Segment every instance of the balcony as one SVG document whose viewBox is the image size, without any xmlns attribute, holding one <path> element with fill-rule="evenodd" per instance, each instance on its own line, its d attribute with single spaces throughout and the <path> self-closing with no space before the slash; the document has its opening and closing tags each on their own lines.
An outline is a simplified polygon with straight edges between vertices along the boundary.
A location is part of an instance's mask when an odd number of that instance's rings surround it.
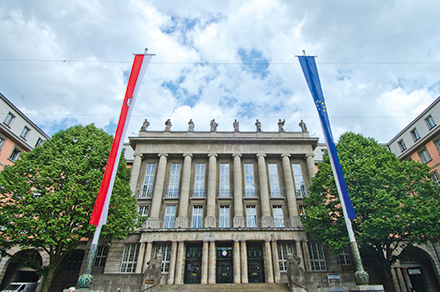
<svg viewBox="0 0 440 292">
<path fill-rule="evenodd" d="M 140 198 L 152 198 L 153 192 L 153 190 L 151 189 L 141 189 L 143 190 L 138 190 L 137 193 L 137 197 Z"/>
<path fill-rule="evenodd" d="M 177 189 L 174 189 L 170 190 L 164 190 L 163 195 L 164 198 L 178 198 L 179 196 L 179 190 Z"/>
<path fill-rule="evenodd" d="M 229 189 L 225 189 L 223 190 L 218 190 L 217 193 L 217 197 L 224 198 L 229 198 L 230 196 L 230 191 Z"/>
<path fill-rule="evenodd" d="M 271 190 L 270 193 L 270 197 L 273 198 L 284 198 L 285 196 L 285 190 L 275 189 L 276 190 Z"/>
<path fill-rule="evenodd" d="M 258 197 L 258 191 L 257 191 L 253 189 L 251 191 L 251 189 L 249 190 L 245 190 L 244 193 L 244 197 L 247 198 L 254 198 Z"/>
<path fill-rule="evenodd" d="M 190 191 L 190 195 L 191 197 L 200 198 L 206 197 L 206 193 L 205 190 L 201 189 L 194 189 Z"/>
</svg>

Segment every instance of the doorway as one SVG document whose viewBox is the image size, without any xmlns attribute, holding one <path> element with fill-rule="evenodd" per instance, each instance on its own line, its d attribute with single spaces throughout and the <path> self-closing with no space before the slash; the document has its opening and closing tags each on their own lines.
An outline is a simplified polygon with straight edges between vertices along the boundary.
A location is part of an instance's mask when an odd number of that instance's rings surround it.
<svg viewBox="0 0 440 292">
<path fill-rule="evenodd" d="M 248 279 L 249 283 L 265 283 L 264 264 L 263 251 L 263 247 L 262 243 L 247 243 L 248 273 Z"/>
<path fill-rule="evenodd" d="M 233 253 L 232 245 L 228 243 L 224 244 L 218 244 L 221 246 L 217 246 L 217 254 L 216 275 L 216 283 L 233 283 L 233 260 L 232 251 Z"/>
<path fill-rule="evenodd" d="M 202 248 L 201 244 L 187 244 L 185 264 L 184 281 L 185 284 L 201 284 L 201 272 L 202 252 Z"/>
</svg>

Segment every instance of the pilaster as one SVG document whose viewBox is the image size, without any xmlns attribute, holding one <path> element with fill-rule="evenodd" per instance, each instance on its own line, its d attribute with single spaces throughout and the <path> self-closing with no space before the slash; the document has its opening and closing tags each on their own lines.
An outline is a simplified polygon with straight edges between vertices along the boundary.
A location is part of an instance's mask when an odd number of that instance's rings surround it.
<svg viewBox="0 0 440 292">
<path fill-rule="evenodd" d="M 240 283 L 241 278 L 240 271 L 240 242 L 238 241 L 234 241 L 233 250 L 233 282 L 236 283 Z"/>
<path fill-rule="evenodd" d="M 134 161 L 131 169 L 130 184 L 130 188 L 133 194 L 135 194 L 136 190 L 136 188 L 140 172 L 141 165 L 142 159 L 142 154 L 140 153 L 134 153 Z"/>
<path fill-rule="evenodd" d="M 172 285 L 174 284 L 176 263 L 177 251 L 177 242 L 175 241 L 172 242 L 170 257 L 169 271 L 168 278 L 168 285 Z"/>
<path fill-rule="evenodd" d="M 215 207 L 216 193 L 216 182 L 217 176 L 216 178 L 217 159 L 216 161 L 217 154 L 208 154 L 209 159 L 208 182 L 207 208 L 207 216 L 205 219 L 205 227 L 216 227 Z"/>
<path fill-rule="evenodd" d="M 181 192 L 179 206 L 179 215 L 176 221 L 176 228 L 188 228 L 188 222 L 187 218 L 188 208 L 189 194 L 190 184 L 191 168 L 192 154 L 187 153 L 183 155 L 184 159 L 182 179 Z"/>
<path fill-rule="evenodd" d="M 260 193 L 262 220 L 262 227 L 273 227 L 273 220 L 270 214 L 269 188 L 268 187 L 267 174 L 265 158 L 265 154 L 257 154 L 258 160 L 258 169 L 260 188 Z"/>
<path fill-rule="evenodd" d="M 241 283 L 248 283 L 248 269 L 247 254 L 247 250 L 246 241 L 241 241 L 240 243 L 241 251 L 241 255 L 240 253 L 241 259 Z"/>
</svg>

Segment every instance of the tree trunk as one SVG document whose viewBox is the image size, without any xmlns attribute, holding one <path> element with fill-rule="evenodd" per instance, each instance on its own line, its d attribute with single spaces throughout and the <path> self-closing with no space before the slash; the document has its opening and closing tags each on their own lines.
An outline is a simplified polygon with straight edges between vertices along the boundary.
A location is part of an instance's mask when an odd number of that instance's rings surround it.
<svg viewBox="0 0 440 292">
<path fill-rule="evenodd" d="M 56 272 L 56 267 L 55 267 L 52 265 L 50 265 L 47 274 L 44 278 L 43 282 L 43 286 L 41 292 L 49 292 Z"/>
</svg>

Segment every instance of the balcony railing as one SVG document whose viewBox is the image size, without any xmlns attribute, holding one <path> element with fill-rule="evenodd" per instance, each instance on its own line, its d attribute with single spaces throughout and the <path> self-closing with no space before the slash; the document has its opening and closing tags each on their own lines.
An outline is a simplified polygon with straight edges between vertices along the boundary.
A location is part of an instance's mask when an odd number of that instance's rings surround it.
<svg viewBox="0 0 440 292">
<path fill-rule="evenodd" d="M 166 198 L 178 198 L 179 196 L 179 190 L 177 189 L 173 190 L 164 190 L 163 195 Z"/>
<path fill-rule="evenodd" d="M 153 193 L 153 190 L 151 189 L 141 189 L 143 190 L 138 190 L 137 195 L 138 198 L 151 198 Z"/>
<path fill-rule="evenodd" d="M 218 197 L 230 197 L 230 190 L 218 190 L 217 195 L 218 193 Z"/>
<path fill-rule="evenodd" d="M 244 190 L 244 197 L 249 198 L 257 197 L 258 196 L 258 192 L 255 190 Z"/>
<path fill-rule="evenodd" d="M 205 197 L 206 195 L 205 190 L 194 190 L 194 189 L 190 191 L 190 196 L 193 197 Z"/>
<path fill-rule="evenodd" d="M 270 196 L 273 197 L 285 197 L 285 190 L 275 189 L 276 190 L 271 190 L 270 192 Z"/>
</svg>

